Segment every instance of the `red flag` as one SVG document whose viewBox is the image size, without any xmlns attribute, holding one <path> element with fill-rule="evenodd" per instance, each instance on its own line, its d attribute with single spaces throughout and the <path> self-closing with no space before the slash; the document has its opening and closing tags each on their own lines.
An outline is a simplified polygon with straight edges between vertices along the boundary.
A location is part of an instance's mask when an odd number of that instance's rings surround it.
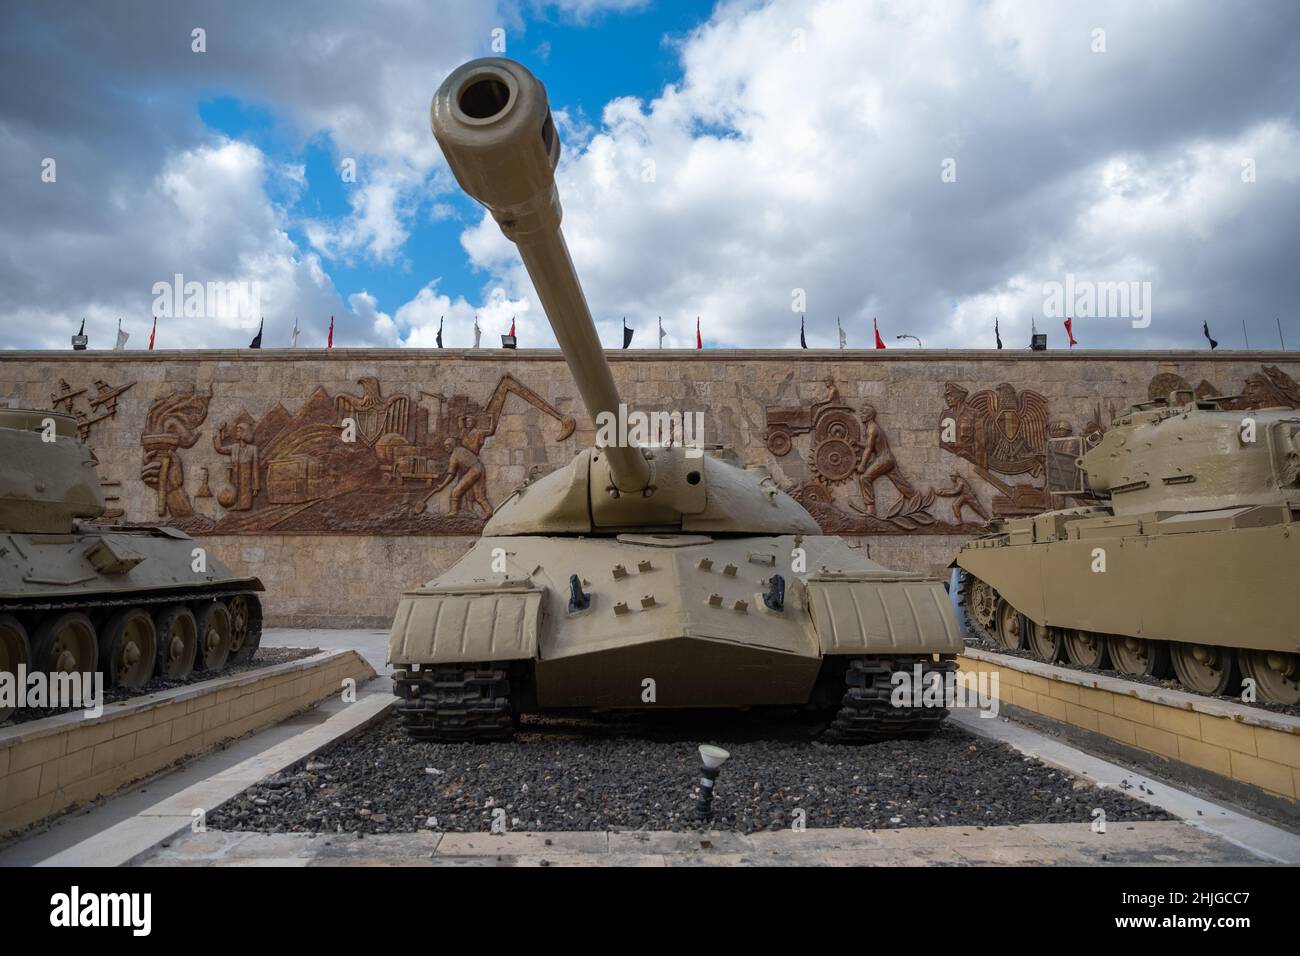
<svg viewBox="0 0 1300 956">
<path fill-rule="evenodd" d="M 873 328 L 875 336 L 875 349 L 885 349 L 886 346 L 879 333 L 876 318 L 873 316 Z"/>
<path fill-rule="evenodd" d="M 333 341 L 334 319 L 331 315 L 327 343 L 327 348 L 332 348 Z"/>
<path fill-rule="evenodd" d="M 1074 347 L 1077 343 L 1077 342 L 1072 333 L 1072 320 L 1069 316 L 1063 323 L 1069 339 L 1069 346 Z"/>
<path fill-rule="evenodd" d="M 156 317 L 154 315 L 150 338 L 148 346 L 148 350 L 152 351 L 154 348 L 156 329 Z"/>
<path fill-rule="evenodd" d="M 512 316 L 512 322 L 509 334 L 512 337 L 516 335 L 516 323 L 515 318 L 516 317 Z"/>
<path fill-rule="evenodd" d="M 696 349 L 702 349 L 702 340 L 700 328 L 700 320 L 697 315 L 697 342 Z"/>
</svg>

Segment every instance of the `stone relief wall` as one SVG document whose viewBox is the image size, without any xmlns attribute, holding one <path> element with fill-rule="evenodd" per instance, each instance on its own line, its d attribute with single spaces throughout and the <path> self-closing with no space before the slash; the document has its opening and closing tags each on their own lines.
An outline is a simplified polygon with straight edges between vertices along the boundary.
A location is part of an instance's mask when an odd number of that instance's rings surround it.
<svg viewBox="0 0 1300 956">
<path fill-rule="evenodd" d="M 553 353 L 337 351 L 251 353 L 0 353 L 0 397 L 72 413 L 99 458 L 111 522 L 170 525 L 206 537 L 226 563 L 264 578 L 269 621 L 381 625 L 391 613 L 400 590 L 430 578 L 455 560 L 514 487 L 567 463 L 595 434 L 563 362 Z M 1229 408 L 1300 407 L 1300 364 L 1281 353 L 1032 354 L 1027 353 L 658 353 L 652 351 L 611 354 L 615 378 L 629 406 L 648 412 L 704 412 L 705 441 L 735 448 L 743 464 L 767 466 L 780 485 L 801 500 L 828 533 L 844 534 L 884 564 L 934 572 L 991 516 L 1033 513 L 1051 506 L 1044 486 L 1047 439 L 1098 435 L 1126 405 L 1184 390 L 1203 396 L 1229 394 Z"/>
</svg>

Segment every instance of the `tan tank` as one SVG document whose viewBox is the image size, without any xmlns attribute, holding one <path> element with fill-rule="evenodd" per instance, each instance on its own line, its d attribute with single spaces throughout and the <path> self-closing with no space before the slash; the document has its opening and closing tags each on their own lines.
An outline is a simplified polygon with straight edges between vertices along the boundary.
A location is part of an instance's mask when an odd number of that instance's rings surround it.
<svg viewBox="0 0 1300 956">
<path fill-rule="evenodd" d="M 156 675 L 182 679 L 196 668 L 218 671 L 229 661 L 251 658 L 261 639 L 261 609 L 256 593 L 264 588 L 258 579 L 237 577 L 187 535 L 174 529 L 104 527 L 87 522 L 104 514 L 105 504 L 93 452 L 78 437 L 75 418 L 51 411 L 0 407 L 0 670 L 17 676 L 19 664 L 29 672 L 105 672 L 105 684 L 140 687 Z M 11 715 L 0 708 L 0 721 Z"/>
<path fill-rule="evenodd" d="M 1096 504 L 994 522 L 990 533 L 967 544 L 956 557 L 968 623 L 1006 648 L 1026 648 L 1042 660 L 1115 670 L 1130 676 L 1167 676 L 1169 667 L 1188 690 L 1217 695 L 1237 693 L 1241 675 L 1251 679 L 1258 700 L 1283 704 L 1300 703 L 1300 526 L 1294 522 L 1300 505 L 1300 413 L 1290 409 L 1229 411 L 1230 399 L 1195 400 L 1190 392 L 1175 392 L 1168 400 L 1132 406 L 1086 451 L 1080 439 L 1053 439 L 1048 454 L 1049 491 Z"/>
<path fill-rule="evenodd" d="M 942 707 L 892 707 L 891 679 L 898 670 L 931 682 L 949 672 L 961 638 L 941 580 L 886 570 L 838 538 L 823 536 L 813 518 L 760 468 L 737 468 L 727 454 L 678 445 L 654 448 L 612 444 L 581 451 L 570 464 L 516 491 L 489 519 L 481 539 L 449 571 L 400 599 L 388 652 L 406 726 L 413 736 L 440 739 L 497 739 L 508 737 L 522 712 L 569 709 L 622 710 L 772 705 L 827 708 L 832 737 L 855 742 L 931 732 L 947 713 Z M 432 101 L 432 129 L 460 185 L 491 212 L 524 261 L 593 423 L 619 414 L 620 398 L 560 229 L 561 209 L 554 177 L 560 146 L 542 85 L 518 63 L 493 57 L 470 62 L 449 75 Z"/>
</svg>

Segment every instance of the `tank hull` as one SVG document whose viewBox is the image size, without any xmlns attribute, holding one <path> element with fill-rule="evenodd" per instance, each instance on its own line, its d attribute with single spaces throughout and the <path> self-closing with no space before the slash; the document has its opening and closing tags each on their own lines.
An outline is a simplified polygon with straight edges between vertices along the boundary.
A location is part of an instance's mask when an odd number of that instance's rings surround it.
<svg viewBox="0 0 1300 956">
<path fill-rule="evenodd" d="M 948 661 L 960 651 L 961 640 L 944 585 L 935 578 L 883 569 L 837 537 L 784 535 L 728 538 L 677 534 L 625 534 L 612 539 L 535 536 L 484 537 L 447 573 L 402 597 L 389 641 L 399 689 L 416 687 L 418 674 L 449 666 L 512 669 L 515 712 L 555 709 L 637 710 L 815 704 L 828 660 Z M 784 601 L 771 600 L 773 576 L 783 579 Z M 576 574 L 585 607 L 575 607 L 572 576 Z M 829 696 L 833 705 L 844 692 L 841 684 Z"/>
</svg>

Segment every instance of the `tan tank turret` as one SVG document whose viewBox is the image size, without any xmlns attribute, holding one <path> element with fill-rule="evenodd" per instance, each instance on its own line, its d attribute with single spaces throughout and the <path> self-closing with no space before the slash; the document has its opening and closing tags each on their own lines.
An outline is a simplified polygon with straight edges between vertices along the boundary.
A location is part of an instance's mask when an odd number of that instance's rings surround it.
<svg viewBox="0 0 1300 956">
<path fill-rule="evenodd" d="M 1292 409 L 1230 410 L 1226 399 L 1198 400 L 1181 391 L 1168 399 L 1130 407 L 1089 449 L 1078 438 L 1052 440 L 1048 466 L 1055 494 L 1083 502 L 1083 506 L 994 523 L 992 533 L 969 543 L 957 556 L 968 620 L 999 644 L 1011 648 L 1026 648 L 1042 659 L 1115 670 L 1131 676 L 1168 676 L 1169 667 L 1187 689 L 1208 694 L 1236 694 L 1244 674 L 1258 700 L 1284 704 L 1300 703 L 1300 534 L 1295 522 L 1300 503 L 1300 413 Z"/>
<path fill-rule="evenodd" d="M 597 431 L 597 447 L 579 451 L 572 463 L 520 489 L 495 512 L 471 551 L 437 579 L 402 597 L 394 622 L 389 655 L 406 725 L 412 735 L 437 739 L 505 738 L 521 712 L 554 708 L 636 709 L 786 705 L 828 709 L 834 737 L 852 742 L 930 733 L 946 715 L 942 698 L 903 709 L 890 704 L 891 679 L 897 673 L 946 676 L 960 644 L 947 595 L 938 579 L 886 570 L 836 538 L 823 536 L 813 518 L 762 469 L 741 469 L 727 455 L 668 441 L 651 448 L 607 439 L 601 423 L 625 420 L 619 395 L 561 231 L 562 212 L 554 176 L 561 149 L 544 88 L 527 69 L 506 59 L 488 57 L 455 69 L 433 96 L 431 127 L 460 185 L 489 210 L 519 251 Z"/>
</svg>

